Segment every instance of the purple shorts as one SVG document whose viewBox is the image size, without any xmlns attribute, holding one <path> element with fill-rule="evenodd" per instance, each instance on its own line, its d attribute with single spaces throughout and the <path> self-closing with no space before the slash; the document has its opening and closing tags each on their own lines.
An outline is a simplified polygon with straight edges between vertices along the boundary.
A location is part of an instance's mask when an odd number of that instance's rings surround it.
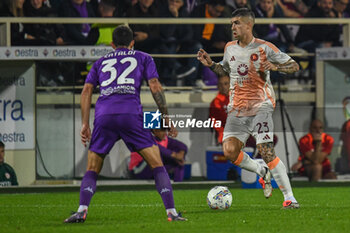
<svg viewBox="0 0 350 233">
<path fill-rule="evenodd" d="M 113 114 L 109 115 L 104 115 L 100 116 L 94 120 L 94 127 L 90 144 L 89 149 L 94 152 L 98 154 L 108 154 L 117 140 L 122 139 L 130 151 L 137 151 L 157 144 L 154 140 L 152 136 L 151 131 L 143 128 L 143 115 L 129 114 Z"/>
</svg>

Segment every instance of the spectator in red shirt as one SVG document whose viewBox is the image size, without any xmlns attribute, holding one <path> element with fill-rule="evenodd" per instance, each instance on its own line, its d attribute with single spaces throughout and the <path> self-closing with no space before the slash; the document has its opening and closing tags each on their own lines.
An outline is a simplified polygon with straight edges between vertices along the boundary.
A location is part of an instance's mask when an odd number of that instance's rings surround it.
<svg viewBox="0 0 350 233">
<path fill-rule="evenodd" d="M 348 173 L 350 170 L 350 96 L 346 97 L 345 97 L 343 101 L 343 107 L 344 113 L 346 120 L 347 121 L 343 124 L 341 132 L 341 136 L 340 138 L 342 142 L 342 146 L 341 153 L 342 158 L 344 158 L 344 162 L 346 163 L 345 169 Z M 347 165 L 347 169 L 346 167 Z"/>
<path fill-rule="evenodd" d="M 223 134 L 227 116 L 227 106 L 229 103 L 229 96 L 230 78 L 227 76 L 221 76 L 223 77 L 219 77 L 217 86 L 219 91 L 217 95 L 212 101 L 210 105 L 210 108 L 209 117 L 221 121 L 221 127 L 215 128 L 216 137 L 217 141 L 217 144 L 222 144 Z"/>
<path fill-rule="evenodd" d="M 350 171 L 350 119 L 343 124 L 341 134 L 341 139 L 343 143 L 342 146 L 341 153 L 342 157 L 346 159 L 347 163 L 347 171 Z"/>
<path fill-rule="evenodd" d="M 303 176 L 307 176 L 310 181 L 317 181 L 322 178 L 323 179 L 336 179 L 336 175 L 333 171 L 332 173 L 330 160 L 327 158 L 331 153 L 334 141 L 333 137 L 325 133 L 322 121 L 316 119 L 311 122 L 308 134 L 302 137 L 299 141 L 299 145 L 301 153 L 298 159 L 298 162 L 292 166 L 292 170 L 297 171 Z"/>
</svg>

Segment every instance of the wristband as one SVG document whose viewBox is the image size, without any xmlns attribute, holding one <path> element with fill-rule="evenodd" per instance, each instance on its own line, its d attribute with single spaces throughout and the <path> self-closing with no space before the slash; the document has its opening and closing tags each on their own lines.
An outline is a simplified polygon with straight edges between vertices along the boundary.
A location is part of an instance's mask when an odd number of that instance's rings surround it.
<svg viewBox="0 0 350 233">
<path fill-rule="evenodd" d="M 213 71 L 215 69 L 216 65 L 215 61 L 214 63 L 213 61 L 212 64 L 209 68 L 211 68 L 209 69 Z"/>
</svg>

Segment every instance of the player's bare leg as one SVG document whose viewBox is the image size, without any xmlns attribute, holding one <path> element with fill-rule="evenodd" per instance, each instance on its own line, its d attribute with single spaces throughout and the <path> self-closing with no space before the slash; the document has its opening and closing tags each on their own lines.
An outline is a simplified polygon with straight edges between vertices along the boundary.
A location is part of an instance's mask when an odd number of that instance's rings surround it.
<svg viewBox="0 0 350 233">
<path fill-rule="evenodd" d="M 274 146 L 273 142 L 269 142 L 265 143 L 257 144 L 257 148 L 263 159 L 268 166 L 271 173 L 284 196 L 284 200 L 283 207 L 286 208 L 299 208 L 299 204 L 298 203 L 294 197 L 290 183 L 287 173 L 286 168 L 282 161 L 275 155 Z"/>
<path fill-rule="evenodd" d="M 87 170 L 82 180 L 80 188 L 80 202 L 79 206 L 78 211 L 74 213 L 68 218 L 63 222 L 68 223 L 81 223 L 85 221 L 87 214 L 88 207 L 93 196 L 96 190 L 97 177 L 100 172 L 102 168 L 104 159 L 96 153 L 89 150 L 88 153 L 88 159 Z"/>
<path fill-rule="evenodd" d="M 181 217 L 181 215 L 177 213 L 175 207 L 174 203 L 172 186 L 170 182 L 170 179 L 161 159 L 159 149 L 157 145 L 153 145 L 152 147 L 145 148 L 139 151 L 139 152 L 153 170 L 156 187 L 163 201 L 168 217 L 168 221 L 186 221 L 187 219 Z"/>
<path fill-rule="evenodd" d="M 264 167 L 256 161 L 250 158 L 248 154 L 241 150 L 243 148 L 244 144 L 238 139 L 234 137 L 230 137 L 226 139 L 225 139 L 223 143 L 223 146 L 224 156 L 228 159 L 233 163 L 238 166 L 249 171 L 257 173 L 259 176 L 263 177 L 266 173 L 266 171 Z"/>
</svg>

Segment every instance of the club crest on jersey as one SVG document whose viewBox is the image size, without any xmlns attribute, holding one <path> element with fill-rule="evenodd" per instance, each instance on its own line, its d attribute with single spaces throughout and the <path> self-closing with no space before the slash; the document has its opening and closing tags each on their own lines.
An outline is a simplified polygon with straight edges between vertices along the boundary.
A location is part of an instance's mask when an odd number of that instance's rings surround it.
<svg viewBox="0 0 350 233">
<path fill-rule="evenodd" d="M 242 76 L 244 76 L 248 74 L 248 66 L 245 64 L 240 64 L 239 66 L 238 64 L 237 70 L 238 74 Z"/>
<path fill-rule="evenodd" d="M 235 61 L 235 57 L 233 55 L 230 60 L 231 62 L 234 61 Z"/>
<path fill-rule="evenodd" d="M 256 53 L 253 53 L 252 55 L 251 53 L 250 60 L 254 62 L 255 61 L 257 61 L 259 57 L 258 56 Z"/>
</svg>

